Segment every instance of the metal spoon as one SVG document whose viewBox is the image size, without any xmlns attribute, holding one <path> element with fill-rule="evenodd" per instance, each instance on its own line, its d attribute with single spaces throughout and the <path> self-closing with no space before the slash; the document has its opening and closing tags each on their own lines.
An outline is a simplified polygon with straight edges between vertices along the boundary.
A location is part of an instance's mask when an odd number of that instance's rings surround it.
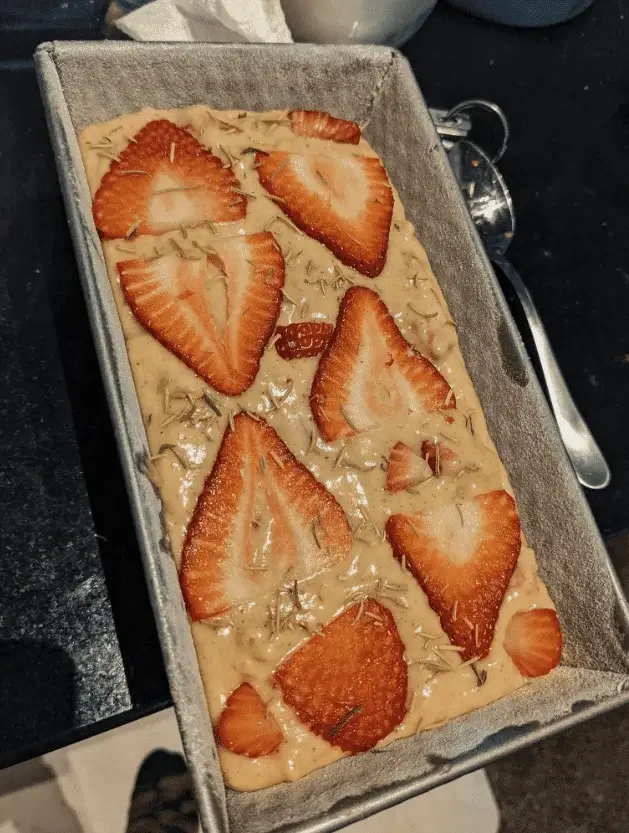
<svg viewBox="0 0 629 833">
<path fill-rule="evenodd" d="M 584 486 L 591 489 L 604 489 L 611 480 L 610 469 L 572 397 L 559 367 L 540 317 L 529 292 L 518 272 L 504 256 L 514 236 L 515 226 L 514 207 L 507 187 L 500 173 L 491 160 L 482 150 L 465 138 L 455 144 L 449 152 L 449 159 L 466 201 L 471 215 L 490 259 L 498 266 L 510 281 L 524 310 L 538 353 L 552 408 L 556 418 L 560 434 L 579 481 Z"/>
</svg>

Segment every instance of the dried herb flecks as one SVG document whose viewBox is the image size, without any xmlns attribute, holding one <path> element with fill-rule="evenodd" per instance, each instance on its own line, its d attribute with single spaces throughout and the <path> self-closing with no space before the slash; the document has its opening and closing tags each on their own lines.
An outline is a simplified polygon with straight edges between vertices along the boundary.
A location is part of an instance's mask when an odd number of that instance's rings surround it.
<svg viewBox="0 0 629 833">
<path fill-rule="evenodd" d="M 339 733 L 347 724 L 354 716 L 362 711 L 362 706 L 355 706 L 336 723 L 330 730 L 327 737 L 333 737 Z"/>
</svg>

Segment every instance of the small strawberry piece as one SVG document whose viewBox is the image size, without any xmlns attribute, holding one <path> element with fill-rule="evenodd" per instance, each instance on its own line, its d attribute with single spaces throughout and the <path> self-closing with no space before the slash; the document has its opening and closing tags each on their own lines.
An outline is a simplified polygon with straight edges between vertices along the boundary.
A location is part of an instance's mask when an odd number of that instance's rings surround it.
<svg viewBox="0 0 629 833">
<path fill-rule="evenodd" d="M 416 454 L 409 446 L 399 441 L 393 447 L 389 456 L 386 475 L 386 489 L 389 493 L 408 489 L 418 485 L 432 476 L 432 471 L 425 459 Z"/>
<path fill-rule="evenodd" d="M 526 677 L 536 677 L 546 675 L 559 664 L 562 648 L 562 632 L 556 612 L 552 609 L 536 609 L 515 614 L 507 626 L 504 642 L 504 647 L 521 674 Z"/>
<path fill-rule="evenodd" d="M 291 123 L 291 128 L 294 133 L 302 137 L 310 137 L 334 141 L 339 143 L 356 144 L 360 143 L 361 133 L 360 128 L 355 122 L 336 118 L 324 111 L 302 110 L 294 110 L 287 113 Z"/>
<path fill-rule="evenodd" d="M 427 440 L 422 443 L 421 450 L 422 456 L 426 461 L 433 473 L 438 476 L 456 473 L 460 468 L 457 456 L 452 449 L 440 442 Z"/>
<path fill-rule="evenodd" d="M 370 749 L 398 726 L 405 716 L 408 679 L 407 665 L 404 656 L 405 648 L 390 610 L 374 600 L 368 600 L 362 604 L 354 604 L 334 619 L 282 663 L 274 674 L 274 681 L 280 687 L 284 701 L 296 712 L 299 718 L 313 733 L 352 754 Z"/>
<path fill-rule="evenodd" d="M 335 330 L 319 362 L 311 390 L 310 403 L 315 420 L 324 439 L 330 441 L 355 435 L 395 420 L 404 425 L 414 415 L 441 409 L 454 408 L 456 404 L 446 380 L 428 360 L 416 354 L 403 337 L 384 303 L 375 292 L 364 287 L 354 286 L 347 291 L 341 302 Z"/>
<path fill-rule="evenodd" d="M 219 615 L 234 606 L 273 592 L 292 567 L 291 577 L 297 580 L 306 579 L 336 564 L 349 556 L 352 546 L 352 533 L 345 514 L 336 500 L 291 453 L 272 427 L 262 420 L 241 412 L 233 419 L 234 429 L 226 428 L 214 466 L 205 483 L 188 528 L 183 548 L 180 581 L 190 616 L 194 622 Z"/>
<path fill-rule="evenodd" d="M 254 687 L 245 682 L 235 689 L 229 697 L 219 719 L 216 730 L 219 742 L 225 748 L 236 754 L 251 758 L 261 757 L 271 754 L 280 746 L 284 739 L 283 735 L 275 719 L 268 713 L 265 705 Z"/>
<path fill-rule="evenodd" d="M 216 390 L 227 395 L 239 395 L 251 385 L 257 373 L 264 348 L 273 330 L 281 309 L 281 291 L 284 281 L 284 259 L 271 233 L 261 232 L 217 240 L 214 244 L 214 251 L 194 260 L 171 254 L 149 260 L 124 261 L 117 264 L 124 296 L 136 317 L 150 333 Z"/>
<path fill-rule="evenodd" d="M 516 566 L 521 546 L 519 520 L 513 498 L 504 490 L 496 490 L 460 503 L 449 504 L 418 515 L 392 515 L 387 522 L 386 530 L 396 558 L 406 563 L 426 594 L 430 605 L 440 618 L 441 626 L 452 642 L 463 649 L 461 656 L 463 660 L 485 657 L 490 649 L 499 612 L 510 579 Z"/>
<path fill-rule="evenodd" d="M 279 206 L 298 228 L 327 247 L 343 263 L 370 277 L 380 275 L 386 260 L 393 207 L 393 193 L 385 170 L 377 158 L 352 155 L 337 157 L 313 154 L 303 155 L 283 151 L 265 152 L 259 150 L 256 154 L 257 172 L 262 186 L 272 195 L 280 199 Z"/>
<path fill-rule="evenodd" d="M 246 213 L 247 198 L 233 189 L 240 189 L 240 184 L 231 169 L 223 167 L 223 162 L 204 147 L 187 131 L 164 119 L 149 121 L 120 154 L 118 161 L 114 160 L 102 180 L 94 199 L 93 212 L 96 227 L 103 238 L 122 238 L 150 234 L 156 235 L 182 227 L 195 227 L 208 221 L 229 222 L 243 219 Z"/>
<path fill-rule="evenodd" d="M 278 354 L 285 360 L 314 357 L 323 352 L 332 334 L 334 328 L 331 323 L 314 322 L 297 322 L 284 326 L 277 326 L 276 333 L 280 338 L 274 343 Z"/>
</svg>

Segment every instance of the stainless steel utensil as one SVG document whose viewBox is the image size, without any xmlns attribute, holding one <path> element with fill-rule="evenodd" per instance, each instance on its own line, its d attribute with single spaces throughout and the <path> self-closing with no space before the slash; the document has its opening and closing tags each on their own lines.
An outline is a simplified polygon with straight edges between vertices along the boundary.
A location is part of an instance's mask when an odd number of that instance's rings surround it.
<svg viewBox="0 0 629 833">
<path fill-rule="evenodd" d="M 486 153 L 467 139 L 461 139 L 450 149 L 449 158 L 475 224 L 490 258 L 502 271 L 510 281 L 523 307 L 539 357 L 553 411 L 557 421 L 560 434 L 579 481 L 584 486 L 591 489 L 604 489 L 611 480 L 610 469 L 600 449 L 574 401 L 559 367 L 544 327 L 530 293 L 519 274 L 505 256 L 515 232 L 515 216 L 513 202 L 503 177 Z"/>
</svg>

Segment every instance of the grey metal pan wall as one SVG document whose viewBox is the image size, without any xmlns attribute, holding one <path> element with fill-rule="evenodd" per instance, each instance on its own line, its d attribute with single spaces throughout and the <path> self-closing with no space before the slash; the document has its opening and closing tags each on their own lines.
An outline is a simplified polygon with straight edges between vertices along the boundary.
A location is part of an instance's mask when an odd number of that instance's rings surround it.
<svg viewBox="0 0 629 833">
<path fill-rule="evenodd" d="M 203 824 L 207 833 L 289 833 L 326 833 L 431 788 L 516 749 L 629 700 L 626 688 L 629 666 L 619 631 L 629 632 L 629 611 L 586 503 L 567 460 L 554 423 L 495 278 L 473 228 L 411 70 L 401 54 L 383 47 L 88 43 L 42 44 L 35 60 L 98 355 L 115 428 L 164 657 L 187 757 L 195 780 Z M 91 202 L 75 135 L 89 124 L 144 107 L 180 107 L 195 103 L 253 110 L 298 107 L 324 109 L 367 125 L 364 133 L 382 157 L 428 255 L 457 324 L 464 357 L 487 416 L 490 431 L 512 479 L 526 536 L 537 551 L 541 573 L 556 603 L 564 627 L 565 647 L 561 669 L 500 701 L 419 736 L 395 743 L 381 751 L 347 758 L 297 782 L 250 793 L 225 790 L 176 571 L 163 536 L 159 501 L 141 467 L 148 449 L 124 342 L 91 212 Z"/>
</svg>

